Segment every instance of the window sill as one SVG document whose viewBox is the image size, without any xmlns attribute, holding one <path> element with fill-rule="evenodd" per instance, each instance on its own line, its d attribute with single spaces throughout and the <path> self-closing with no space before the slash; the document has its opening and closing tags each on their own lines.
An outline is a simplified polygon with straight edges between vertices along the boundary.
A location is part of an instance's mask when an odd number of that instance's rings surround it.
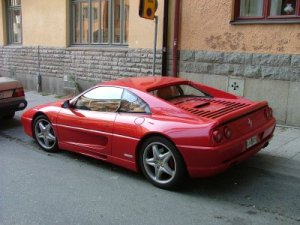
<svg viewBox="0 0 300 225">
<path fill-rule="evenodd" d="M 81 50 L 88 51 L 123 51 L 127 51 L 129 47 L 127 44 L 121 44 L 101 45 L 82 45 L 78 44 L 80 45 L 72 45 L 68 47 L 67 46 L 67 50 L 78 51 L 83 51 Z"/>
<path fill-rule="evenodd" d="M 9 43 L 11 44 L 7 44 L 5 45 L 4 43 L 3 47 L 8 48 L 21 48 L 25 47 L 21 44 L 17 43 Z"/>
<path fill-rule="evenodd" d="M 240 20 L 230 21 L 230 24 L 233 25 L 243 25 L 260 24 L 300 24 L 300 20 L 298 19 L 271 19 L 267 20 Z"/>
</svg>

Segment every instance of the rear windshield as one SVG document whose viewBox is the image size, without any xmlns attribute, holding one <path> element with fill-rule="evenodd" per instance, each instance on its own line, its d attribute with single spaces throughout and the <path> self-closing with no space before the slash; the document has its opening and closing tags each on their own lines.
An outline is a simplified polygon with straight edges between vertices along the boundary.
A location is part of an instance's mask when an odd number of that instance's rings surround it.
<svg viewBox="0 0 300 225">
<path fill-rule="evenodd" d="M 183 85 L 179 85 L 169 86 L 153 90 L 148 93 L 152 93 L 151 94 L 165 100 L 169 100 L 177 98 L 186 97 L 210 97 L 209 95 L 190 85 L 184 84 Z"/>
</svg>

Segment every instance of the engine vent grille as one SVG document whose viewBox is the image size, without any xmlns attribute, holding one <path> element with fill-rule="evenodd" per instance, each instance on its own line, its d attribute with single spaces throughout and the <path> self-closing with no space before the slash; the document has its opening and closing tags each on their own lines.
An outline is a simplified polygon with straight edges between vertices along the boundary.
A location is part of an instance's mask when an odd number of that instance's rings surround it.
<svg viewBox="0 0 300 225">
<path fill-rule="evenodd" d="M 201 100 L 201 101 L 209 103 L 221 105 L 225 106 L 218 110 L 212 111 L 211 111 L 207 109 L 203 109 L 199 108 L 200 109 L 194 108 L 190 108 L 182 106 L 179 105 L 180 108 L 196 115 L 202 117 L 213 119 L 215 119 L 222 116 L 237 110 L 240 109 L 244 108 L 250 105 L 250 104 L 241 103 L 225 101 L 224 100 L 204 99 Z"/>
</svg>

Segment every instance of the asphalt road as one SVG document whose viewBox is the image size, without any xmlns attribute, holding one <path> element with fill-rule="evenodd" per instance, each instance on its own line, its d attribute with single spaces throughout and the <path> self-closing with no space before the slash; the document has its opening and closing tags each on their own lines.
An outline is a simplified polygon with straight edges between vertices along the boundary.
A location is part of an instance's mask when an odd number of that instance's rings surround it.
<svg viewBox="0 0 300 225">
<path fill-rule="evenodd" d="M 189 181 L 183 190 L 176 192 L 167 191 L 156 188 L 149 183 L 140 175 L 104 162 L 88 158 L 77 154 L 66 152 L 51 154 L 42 151 L 35 142 L 23 133 L 18 113 L 15 119 L 10 121 L 0 121 L 0 224 L 8 225 L 13 224 L 27 225 L 44 224 L 50 225 L 57 224 L 85 224 L 128 224 L 132 225 L 149 224 L 177 225 L 186 224 L 225 224 L 240 225 L 261 224 L 265 225 L 290 224 L 300 224 L 300 166 L 298 162 L 273 157 L 269 155 L 259 154 L 247 162 L 234 168 L 218 176 L 207 179 L 198 179 Z"/>
</svg>

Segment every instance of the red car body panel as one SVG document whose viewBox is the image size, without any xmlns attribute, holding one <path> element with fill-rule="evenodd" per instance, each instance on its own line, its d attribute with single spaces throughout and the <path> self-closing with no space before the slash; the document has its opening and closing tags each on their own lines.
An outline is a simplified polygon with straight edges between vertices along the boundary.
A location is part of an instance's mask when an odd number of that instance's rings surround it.
<svg viewBox="0 0 300 225">
<path fill-rule="evenodd" d="M 59 148 L 80 153 L 116 164 L 134 171 L 138 171 L 137 158 L 140 144 L 148 137 L 152 135 L 161 135 L 172 141 L 177 148 L 184 160 L 188 172 L 191 177 L 206 177 L 223 171 L 234 164 L 239 163 L 262 149 L 272 138 L 275 127 L 275 121 L 273 117 L 265 117 L 265 110 L 269 108 L 267 102 L 255 102 L 197 83 L 178 78 L 164 77 L 141 77 L 112 81 L 99 84 L 98 86 L 112 86 L 124 88 L 134 93 L 146 102 L 151 110 L 151 114 L 143 113 L 101 112 L 86 111 L 62 107 L 63 101 L 35 107 L 25 112 L 22 117 L 22 121 L 26 134 L 33 136 L 32 130 L 34 118 L 40 114 L 46 115 L 51 122 L 58 140 Z M 166 101 L 150 94 L 149 91 L 174 84 L 189 84 L 214 97 L 207 99 L 195 99 L 191 98 L 181 102 L 177 100 Z M 228 140 L 224 138 L 219 144 L 212 139 L 214 130 L 222 131 L 229 126 L 233 135 Z M 255 136 L 259 142 L 253 146 L 247 148 L 246 142 Z M 76 100 L 76 96 L 72 101 Z"/>
</svg>

